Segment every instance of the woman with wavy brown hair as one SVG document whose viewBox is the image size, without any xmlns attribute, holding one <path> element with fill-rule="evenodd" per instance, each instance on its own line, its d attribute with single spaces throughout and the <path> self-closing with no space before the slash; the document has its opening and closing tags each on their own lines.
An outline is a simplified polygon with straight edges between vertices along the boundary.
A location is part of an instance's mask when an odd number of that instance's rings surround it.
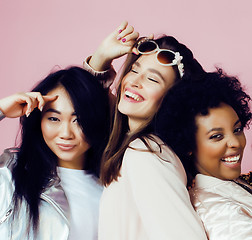
<svg viewBox="0 0 252 240">
<path fill-rule="evenodd" d="M 138 33 L 134 32 L 133 27 L 124 22 L 105 39 L 94 54 L 86 60 L 84 66 L 96 75 L 104 71 L 111 71 L 111 61 L 127 53 L 128 55 L 117 91 L 114 121 L 111 135 L 103 156 L 101 172 L 101 180 L 106 187 L 103 193 L 100 206 L 99 229 L 99 239 L 109 240 L 164 239 L 207 239 L 200 221 L 191 204 L 186 186 L 186 174 L 180 161 L 171 149 L 157 136 L 153 127 L 156 121 L 155 117 L 163 103 L 163 99 L 171 87 L 179 82 L 186 81 L 193 76 L 197 77 L 204 73 L 200 64 L 195 60 L 191 51 L 184 45 L 178 42 L 174 37 L 164 36 L 158 39 L 142 38 L 137 41 Z M 184 230 L 179 232 L 178 227 Z"/>
</svg>

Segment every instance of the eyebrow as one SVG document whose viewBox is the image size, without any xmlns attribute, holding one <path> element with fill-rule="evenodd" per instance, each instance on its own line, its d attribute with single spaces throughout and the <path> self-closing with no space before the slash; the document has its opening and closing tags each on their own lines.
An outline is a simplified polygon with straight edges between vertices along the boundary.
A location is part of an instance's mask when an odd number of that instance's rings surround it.
<svg viewBox="0 0 252 240">
<path fill-rule="evenodd" d="M 165 80 L 160 72 L 155 69 L 151 68 L 148 68 L 147 70 L 160 76 L 160 77 L 164 82 Z M 132 65 L 136 65 L 137 67 L 141 67 L 141 64 L 138 62 L 136 62 Z"/>
<path fill-rule="evenodd" d="M 214 128 L 210 129 L 207 133 L 208 134 L 213 131 L 220 131 L 224 129 L 222 128 Z M 240 123 L 242 122 L 238 119 L 235 123 L 234 126 L 235 126 L 239 123 Z"/>
<path fill-rule="evenodd" d="M 51 112 L 61 115 L 61 112 L 55 109 L 51 108 L 50 108 L 46 110 L 45 113 L 50 112 Z M 74 113 L 73 111 L 72 116 L 76 116 L 77 115 L 75 111 Z"/>
</svg>

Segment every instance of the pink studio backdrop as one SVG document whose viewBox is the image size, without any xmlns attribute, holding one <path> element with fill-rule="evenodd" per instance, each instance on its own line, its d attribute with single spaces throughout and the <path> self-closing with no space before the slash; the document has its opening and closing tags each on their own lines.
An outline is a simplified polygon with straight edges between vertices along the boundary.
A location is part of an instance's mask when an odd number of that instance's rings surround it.
<svg viewBox="0 0 252 240">
<path fill-rule="evenodd" d="M 195 56 L 207 71 L 214 70 L 215 66 L 223 67 L 227 73 L 238 76 L 252 97 L 251 65 L 252 47 L 252 33 L 251 29 L 252 17 L 251 13 L 252 5 L 251 0 L 243 0 L 239 1 L 233 0 L 189 0 L 171 1 L 167 0 L 159 1 L 132 0 L 124 1 L 112 0 L 102 1 L 94 0 L 90 1 L 76 0 L 48 0 L 40 1 L 26 0 L 18 1 L 0 0 L 0 27 L 1 31 L 0 46 L 0 99 L 16 92 L 27 91 L 33 87 L 36 82 L 46 76 L 52 69 L 65 67 L 71 65 L 80 65 L 85 57 L 92 54 L 103 38 L 120 24 L 124 20 L 128 20 L 142 36 L 153 33 L 157 36 L 163 33 L 174 36 L 180 41 L 186 44 L 193 51 Z M 18 119 L 4 119 L 0 125 L 0 153 L 5 148 L 13 146 L 18 128 Z M 252 151 L 252 131 L 246 131 L 247 145 L 241 171 L 246 172 L 252 169 L 251 155 Z M 122 62 L 118 59 L 114 65 L 117 70 Z"/>
</svg>

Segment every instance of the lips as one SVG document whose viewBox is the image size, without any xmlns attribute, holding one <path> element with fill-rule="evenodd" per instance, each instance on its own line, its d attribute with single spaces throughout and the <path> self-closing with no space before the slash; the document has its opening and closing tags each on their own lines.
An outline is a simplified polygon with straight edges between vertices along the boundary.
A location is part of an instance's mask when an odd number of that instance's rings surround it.
<svg viewBox="0 0 252 240">
<path fill-rule="evenodd" d="M 144 99 L 141 95 L 136 92 L 131 91 L 127 89 L 126 89 L 124 94 L 127 99 L 132 100 L 136 102 L 140 102 L 145 100 Z"/>
<path fill-rule="evenodd" d="M 71 151 L 75 146 L 76 145 L 70 144 L 62 144 L 60 143 L 56 145 L 63 151 Z"/>
</svg>

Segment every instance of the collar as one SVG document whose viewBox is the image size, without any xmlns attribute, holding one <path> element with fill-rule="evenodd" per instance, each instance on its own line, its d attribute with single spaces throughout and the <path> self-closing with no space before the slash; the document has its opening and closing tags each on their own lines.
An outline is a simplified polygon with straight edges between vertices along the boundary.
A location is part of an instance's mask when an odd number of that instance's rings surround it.
<svg viewBox="0 0 252 240">
<path fill-rule="evenodd" d="M 58 178 L 54 179 L 52 179 L 52 183 L 50 187 L 45 190 L 41 195 L 41 198 L 46 201 L 54 207 L 66 221 L 68 224 L 69 226 L 70 213 L 70 209 L 68 201 L 64 191 L 60 183 L 60 179 Z"/>
<path fill-rule="evenodd" d="M 222 180 L 218 178 L 215 177 L 202 174 L 197 174 L 195 178 L 195 188 L 206 188 L 215 187 L 219 185 L 226 184 L 235 184 L 231 181 L 227 180 Z"/>
</svg>

